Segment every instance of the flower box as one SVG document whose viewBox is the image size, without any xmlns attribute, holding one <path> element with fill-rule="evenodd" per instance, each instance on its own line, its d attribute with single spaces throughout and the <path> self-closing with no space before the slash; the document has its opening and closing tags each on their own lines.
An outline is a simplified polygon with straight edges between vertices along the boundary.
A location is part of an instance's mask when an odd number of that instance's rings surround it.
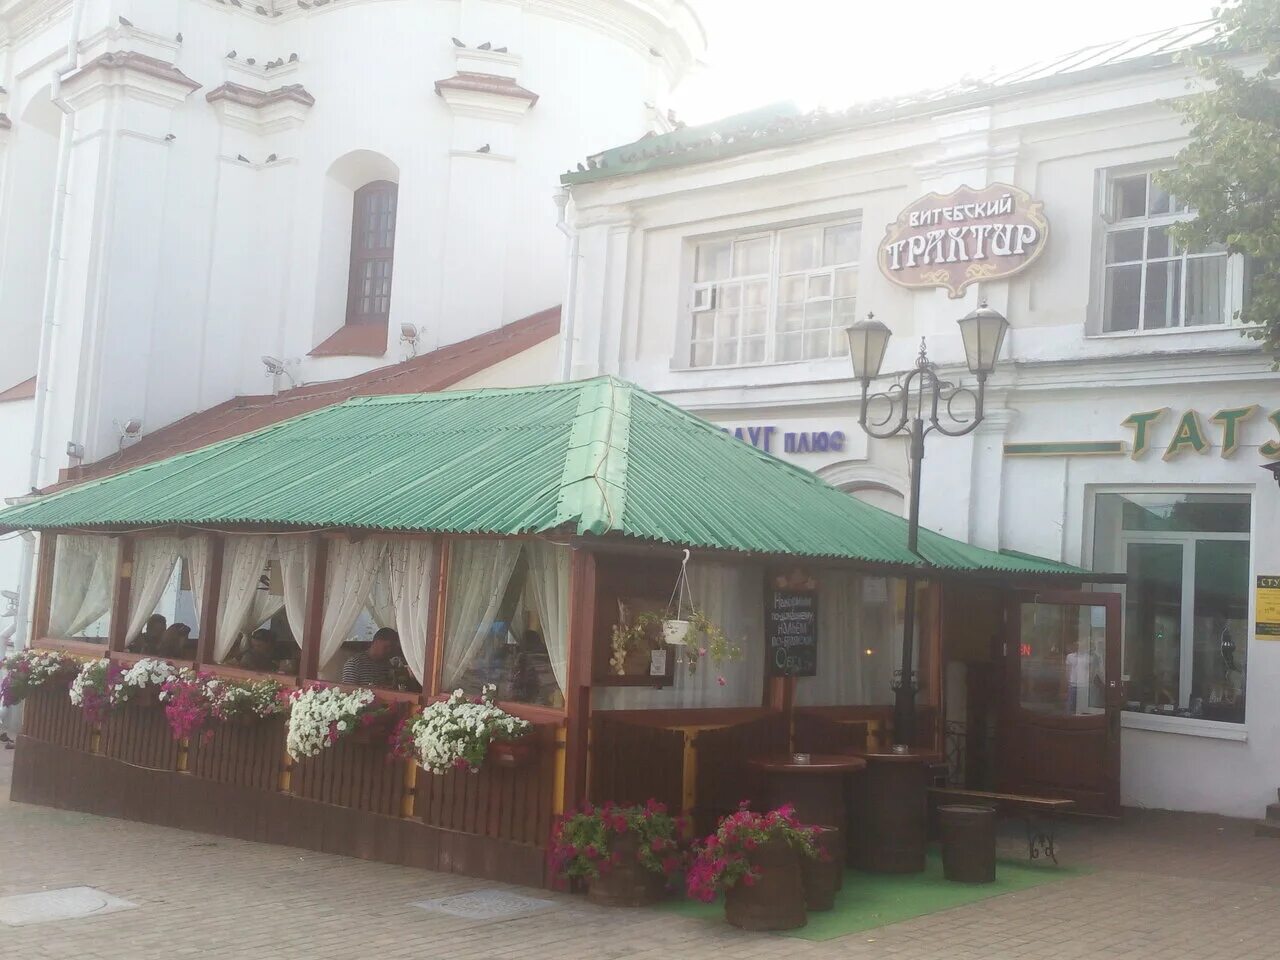
<svg viewBox="0 0 1280 960">
<path fill-rule="evenodd" d="M 529 765 L 535 757 L 535 746 L 528 738 L 522 738 L 518 740 L 507 740 L 493 741 L 489 744 L 488 753 L 488 760 L 496 765 L 509 768 L 519 768 Z"/>
</svg>

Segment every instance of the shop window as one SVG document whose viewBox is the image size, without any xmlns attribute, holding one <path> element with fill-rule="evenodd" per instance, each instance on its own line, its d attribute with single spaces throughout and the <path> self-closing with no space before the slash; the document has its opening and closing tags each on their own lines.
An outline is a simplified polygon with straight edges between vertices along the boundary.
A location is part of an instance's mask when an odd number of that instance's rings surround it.
<svg viewBox="0 0 1280 960">
<path fill-rule="evenodd" d="M 1242 258 L 1229 255 L 1221 244 L 1201 249 L 1187 249 L 1176 243 L 1169 233 L 1172 225 L 1195 218 L 1195 211 L 1157 185 L 1154 171 L 1111 176 L 1107 177 L 1104 218 L 1106 223 L 1102 254 L 1102 331 L 1107 332 L 1148 331 L 1227 324 L 1239 308 L 1244 273 Z"/>
<path fill-rule="evenodd" d="M 1095 507 L 1095 567 L 1125 571 L 1123 675 L 1126 683 L 1126 709 L 1142 713 L 1244 723 L 1248 629 L 1250 497 L 1243 494 L 1152 493 L 1098 494 Z"/>
<path fill-rule="evenodd" d="M 389 317 L 398 198 L 397 183 L 383 180 L 367 184 L 355 192 L 354 200 L 347 313 L 347 323 L 351 325 L 386 325 Z"/>
<path fill-rule="evenodd" d="M 847 341 L 841 329 L 856 318 L 860 224 L 855 221 L 792 228 L 700 243 L 695 250 L 694 281 L 690 299 L 688 365 L 692 367 L 731 366 L 828 358 L 847 354 Z"/>
<path fill-rule="evenodd" d="M 538 541 L 494 540 L 458 540 L 451 545 L 448 565 L 443 662 L 441 666 L 442 690 L 462 689 L 466 694 L 477 695 L 485 685 L 495 686 L 498 700 L 563 708 L 563 690 L 567 666 L 570 549 Z"/>
</svg>

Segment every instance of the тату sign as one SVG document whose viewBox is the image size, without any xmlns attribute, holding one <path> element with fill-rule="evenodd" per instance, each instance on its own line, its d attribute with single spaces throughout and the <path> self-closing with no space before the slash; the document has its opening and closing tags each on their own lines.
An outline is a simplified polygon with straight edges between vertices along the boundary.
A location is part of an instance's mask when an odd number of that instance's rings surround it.
<svg viewBox="0 0 1280 960">
<path fill-rule="evenodd" d="M 1048 223 L 1043 213 L 1043 205 L 1015 186 L 995 182 L 979 191 L 964 185 L 948 195 L 930 193 L 906 207 L 895 222 L 889 225 L 879 247 L 878 260 L 883 274 L 893 282 L 908 288 L 945 287 L 952 298 L 960 297 L 965 287 L 976 282 L 1008 278 L 1029 266 L 1042 252 L 1048 237 Z"/>
</svg>

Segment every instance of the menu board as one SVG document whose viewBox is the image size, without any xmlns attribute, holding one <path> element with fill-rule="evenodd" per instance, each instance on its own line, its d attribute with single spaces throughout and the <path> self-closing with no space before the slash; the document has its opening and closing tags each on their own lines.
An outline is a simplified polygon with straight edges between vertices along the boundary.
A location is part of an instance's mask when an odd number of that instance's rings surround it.
<svg viewBox="0 0 1280 960">
<path fill-rule="evenodd" d="M 814 591 L 775 589 L 766 594 L 766 662 L 768 675 L 775 677 L 810 677 L 816 675 L 817 663 L 817 595 Z"/>
</svg>

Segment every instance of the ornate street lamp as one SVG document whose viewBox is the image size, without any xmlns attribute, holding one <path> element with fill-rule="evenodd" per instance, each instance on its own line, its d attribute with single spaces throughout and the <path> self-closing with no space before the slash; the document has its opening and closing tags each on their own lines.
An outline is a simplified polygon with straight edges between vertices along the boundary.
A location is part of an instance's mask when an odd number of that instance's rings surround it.
<svg viewBox="0 0 1280 960">
<path fill-rule="evenodd" d="M 908 549 L 918 557 L 919 507 L 925 436 L 934 431 L 956 438 L 972 432 L 983 419 L 985 383 L 995 367 L 1009 323 L 999 312 L 988 307 L 984 299 L 978 308 L 958 321 L 969 369 L 977 378 L 977 392 L 941 379 L 927 354 L 923 337 L 914 368 L 887 389 L 872 394 L 870 384 L 879 374 L 892 331 L 872 315 L 846 328 L 854 374 L 862 386 L 859 423 L 869 436 L 884 439 L 905 434 L 909 439 L 911 479 L 908 519 Z M 895 742 L 909 744 L 914 740 L 916 679 L 913 663 L 916 575 L 907 575 L 901 667 L 895 674 Z M 973 397 L 973 412 L 968 416 L 955 402 L 963 396 Z"/>
<path fill-rule="evenodd" d="M 1263 465 L 1263 469 L 1270 471 L 1278 484 L 1280 484 L 1280 460 Z"/>
</svg>

